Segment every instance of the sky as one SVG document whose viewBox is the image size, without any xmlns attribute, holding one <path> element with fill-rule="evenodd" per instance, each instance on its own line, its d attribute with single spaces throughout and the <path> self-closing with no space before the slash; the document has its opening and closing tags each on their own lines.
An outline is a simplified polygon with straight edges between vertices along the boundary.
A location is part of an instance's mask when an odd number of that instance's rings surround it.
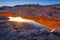
<svg viewBox="0 0 60 40">
<path fill-rule="evenodd" d="M 0 0 L 0 6 L 11 6 L 24 4 L 34 4 L 47 5 L 56 4 L 60 4 L 60 0 Z"/>
</svg>

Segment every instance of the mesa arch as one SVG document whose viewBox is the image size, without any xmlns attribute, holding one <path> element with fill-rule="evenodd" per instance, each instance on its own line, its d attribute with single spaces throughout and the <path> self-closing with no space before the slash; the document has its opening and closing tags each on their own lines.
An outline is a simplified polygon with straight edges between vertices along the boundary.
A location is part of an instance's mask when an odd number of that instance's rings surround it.
<svg viewBox="0 0 60 40">
<path fill-rule="evenodd" d="M 41 24 L 51 29 L 60 28 L 60 20 L 59 20 L 48 18 L 44 16 L 36 17 L 32 16 L 28 16 L 30 17 L 23 15 L 15 13 L 17 14 L 15 14 L 7 12 L 3 12 L 1 13 L 0 14 L 1 15 L 3 15 L 8 17 L 11 16 L 19 16 L 26 19 L 32 20 Z"/>
</svg>

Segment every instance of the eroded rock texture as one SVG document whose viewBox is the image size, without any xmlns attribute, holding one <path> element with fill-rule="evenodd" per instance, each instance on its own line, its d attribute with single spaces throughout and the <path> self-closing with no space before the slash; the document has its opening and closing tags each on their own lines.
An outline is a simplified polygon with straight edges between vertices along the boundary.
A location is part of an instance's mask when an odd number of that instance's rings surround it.
<svg viewBox="0 0 60 40">
<path fill-rule="evenodd" d="M 46 30 L 42 27 L 43 28 L 39 30 L 31 29 L 24 29 L 26 28 L 19 29 L 17 30 L 12 27 L 9 22 L 7 17 L 3 16 L 0 16 L 0 40 L 60 40 L 60 29 L 57 29 L 53 32 L 51 32 Z"/>
</svg>

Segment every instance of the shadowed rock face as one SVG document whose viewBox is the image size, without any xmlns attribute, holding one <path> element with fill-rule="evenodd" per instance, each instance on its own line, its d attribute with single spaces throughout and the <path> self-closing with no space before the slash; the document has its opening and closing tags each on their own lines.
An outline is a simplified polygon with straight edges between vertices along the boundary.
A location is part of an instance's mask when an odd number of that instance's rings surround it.
<svg viewBox="0 0 60 40">
<path fill-rule="evenodd" d="M 43 30 L 50 31 L 48 28 L 40 24 L 33 21 L 31 22 L 20 22 L 18 25 L 17 21 L 14 25 L 15 27 L 14 28 L 18 30 L 18 29 L 22 29 L 31 30 L 41 30 L 39 29 Z"/>
<path fill-rule="evenodd" d="M 57 29 L 54 32 L 50 32 L 50 31 L 45 30 L 46 28 L 40 25 L 40 27 L 37 28 L 37 29 L 41 27 L 42 29 L 39 30 L 36 30 L 32 28 L 32 29 L 26 29 L 24 27 L 26 25 L 27 26 L 27 24 L 29 25 L 29 27 L 33 25 L 33 27 L 35 27 L 36 28 L 38 26 L 39 26 L 39 24 L 37 24 L 37 26 L 36 25 L 35 23 L 33 24 L 33 23 L 30 24 L 30 23 L 28 23 L 26 24 L 26 23 L 23 23 L 22 27 L 23 26 L 23 28 L 21 29 L 16 30 L 13 27 L 12 28 L 8 20 L 8 18 L 4 16 L 0 16 L 0 18 L 2 18 L 2 19 L 0 19 L 0 22 L 1 20 L 6 20 L 7 22 L 4 21 L 4 23 L 3 23 L 2 24 L 0 23 L 1 26 L 0 26 L 0 40 L 60 40 L 60 29 Z M 2 25 L 6 25 L 3 28 Z M 7 20 L 6 20 L 7 19 Z M 3 22 L 3 21 L 2 21 Z M 24 26 L 23 25 L 24 25 Z M 32 29 L 33 29 L 33 30 Z M 56 34 L 57 33 L 57 34 Z"/>
</svg>

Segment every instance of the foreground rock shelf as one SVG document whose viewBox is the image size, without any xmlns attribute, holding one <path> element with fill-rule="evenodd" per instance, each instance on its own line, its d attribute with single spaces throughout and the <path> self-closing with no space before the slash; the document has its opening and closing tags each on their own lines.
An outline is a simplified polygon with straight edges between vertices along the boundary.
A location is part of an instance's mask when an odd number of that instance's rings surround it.
<svg viewBox="0 0 60 40">
<path fill-rule="evenodd" d="M 49 31 L 44 29 L 44 27 L 41 27 L 43 28 L 39 30 L 31 29 L 22 29 L 24 28 L 20 29 L 17 29 L 17 30 L 12 27 L 9 22 L 7 17 L 3 16 L 0 16 L 0 40 L 60 40 L 60 29 L 56 29 L 56 30 L 52 32 L 51 33 L 49 29 Z M 5 20 L 5 21 L 4 22 L 4 20 Z"/>
</svg>

